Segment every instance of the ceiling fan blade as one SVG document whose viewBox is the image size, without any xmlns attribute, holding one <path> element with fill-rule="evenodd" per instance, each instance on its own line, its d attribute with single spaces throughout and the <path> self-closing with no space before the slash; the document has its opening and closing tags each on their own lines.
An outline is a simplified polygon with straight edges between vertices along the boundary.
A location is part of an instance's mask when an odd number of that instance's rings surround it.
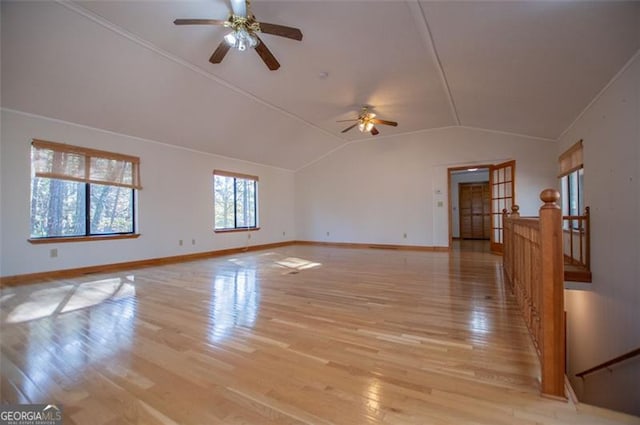
<svg viewBox="0 0 640 425">
<path fill-rule="evenodd" d="M 358 121 L 358 118 L 354 118 L 356 119 L 339 120 L 335 121 L 338 122 L 347 122 Z"/>
<path fill-rule="evenodd" d="M 223 40 L 219 45 L 212 55 L 209 60 L 211 63 L 216 64 L 221 63 L 227 53 L 231 47 L 227 42 Z"/>
<path fill-rule="evenodd" d="M 375 125 L 374 127 L 372 127 L 371 132 L 372 136 L 373 134 L 374 136 L 379 134 L 379 132 L 376 128 Z"/>
<path fill-rule="evenodd" d="M 279 62 L 276 59 L 271 52 L 266 46 L 262 40 L 257 36 L 259 42 L 255 49 L 256 51 L 270 70 L 277 70 L 280 66 Z"/>
<path fill-rule="evenodd" d="M 370 120 L 376 124 L 380 124 L 392 126 L 396 126 L 399 124 L 396 122 L 390 121 L 374 118 Z"/>
<path fill-rule="evenodd" d="M 341 133 L 345 133 L 350 130 L 356 127 L 358 125 L 357 123 L 353 125 L 348 127 L 341 132 Z"/>
<path fill-rule="evenodd" d="M 247 7 L 246 0 L 230 0 L 231 5 L 232 9 L 234 15 L 241 17 L 247 17 Z"/>
<path fill-rule="evenodd" d="M 175 25 L 224 25 L 225 21 L 224 20 L 208 19 L 175 19 L 174 22 Z"/>
<path fill-rule="evenodd" d="M 301 41 L 303 37 L 301 30 L 296 28 L 274 24 L 260 22 L 260 29 L 262 33 L 280 36 L 296 40 Z"/>
</svg>

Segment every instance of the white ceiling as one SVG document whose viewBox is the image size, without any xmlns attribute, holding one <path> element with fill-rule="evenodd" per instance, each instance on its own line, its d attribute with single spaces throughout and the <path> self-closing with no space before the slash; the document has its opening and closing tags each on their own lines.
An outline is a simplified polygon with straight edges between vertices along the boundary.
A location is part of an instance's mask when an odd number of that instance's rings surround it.
<svg viewBox="0 0 640 425">
<path fill-rule="evenodd" d="M 345 1 L 253 1 L 253 12 L 260 21 L 299 27 L 305 36 L 302 43 L 264 34 L 262 38 L 283 66 L 276 72 L 269 71 L 254 52 L 231 51 L 219 66 L 207 61 L 228 29 L 210 26 L 174 26 L 174 18 L 226 18 L 230 6 L 223 0 L 189 1 L 122 1 L 44 2 L 2 0 L 2 107 L 14 109 L 208 152 L 295 170 L 349 141 L 373 137 L 354 130 L 345 134 L 339 132 L 348 125 L 335 120 L 356 117 L 361 104 L 373 105 L 380 118 L 399 121 L 398 128 L 380 126 L 382 136 L 457 125 L 556 139 L 640 47 L 640 2 L 524 1 L 513 2 Z"/>
</svg>

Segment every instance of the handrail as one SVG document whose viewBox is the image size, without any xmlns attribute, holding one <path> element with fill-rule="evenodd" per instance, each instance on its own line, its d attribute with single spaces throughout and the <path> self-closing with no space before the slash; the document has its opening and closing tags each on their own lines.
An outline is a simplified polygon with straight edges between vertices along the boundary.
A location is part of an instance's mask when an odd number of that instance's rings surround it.
<svg viewBox="0 0 640 425">
<path fill-rule="evenodd" d="M 605 362 L 579 373 L 574 376 L 584 378 L 584 376 L 608 367 L 612 365 L 634 357 L 640 355 L 640 348 L 636 349 Z"/>
<path fill-rule="evenodd" d="M 557 202 L 561 196 L 554 188 L 542 191 L 540 197 L 544 204 L 539 210 L 540 218 L 525 218 L 520 216 L 518 206 L 513 204 L 511 214 L 504 208 L 503 213 L 503 264 L 505 280 L 510 287 L 521 310 L 533 342 L 540 359 L 541 371 L 541 391 L 544 396 L 566 400 L 565 393 L 565 340 L 563 286 L 564 268 L 562 238 L 562 212 Z"/>
</svg>

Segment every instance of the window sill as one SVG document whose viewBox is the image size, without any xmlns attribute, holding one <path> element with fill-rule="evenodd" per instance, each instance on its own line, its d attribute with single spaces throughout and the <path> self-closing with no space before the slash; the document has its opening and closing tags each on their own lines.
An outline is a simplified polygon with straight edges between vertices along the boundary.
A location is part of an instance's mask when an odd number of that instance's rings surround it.
<svg viewBox="0 0 640 425">
<path fill-rule="evenodd" d="M 116 235 L 105 235 L 85 236 L 63 237 L 41 238 L 33 238 L 26 240 L 32 244 L 44 244 L 57 243 L 80 242 L 89 242 L 110 240 L 127 239 L 134 239 L 140 237 L 140 234 L 118 234 Z"/>
<path fill-rule="evenodd" d="M 566 269 L 565 267 L 564 274 L 564 278 L 565 282 L 580 283 L 592 283 L 592 273 L 590 270 L 582 269 Z"/>
<path fill-rule="evenodd" d="M 245 228 L 225 229 L 214 229 L 214 233 L 233 233 L 240 232 L 255 231 L 260 230 L 260 227 L 253 227 L 249 228 Z"/>
</svg>

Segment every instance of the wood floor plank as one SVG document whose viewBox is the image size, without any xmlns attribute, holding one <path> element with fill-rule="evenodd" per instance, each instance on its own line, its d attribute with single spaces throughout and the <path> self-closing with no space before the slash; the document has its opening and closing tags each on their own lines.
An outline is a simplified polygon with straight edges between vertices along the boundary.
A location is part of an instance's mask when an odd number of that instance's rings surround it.
<svg viewBox="0 0 640 425">
<path fill-rule="evenodd" d="M 539 362 L 519 311 L 503 280 L 499 258 L 475 247 L 471 251 L 423 252 L 296 245 L 217 258 L 66 279 L 0 289 L 0 399 L 4 402 L 62 403 L 65 424 L 200 424 L 486 424 L 542 424 L 546 425 L 640 423 L 637 419 L 545 399 L 539 396 Z"/>
</svg>

